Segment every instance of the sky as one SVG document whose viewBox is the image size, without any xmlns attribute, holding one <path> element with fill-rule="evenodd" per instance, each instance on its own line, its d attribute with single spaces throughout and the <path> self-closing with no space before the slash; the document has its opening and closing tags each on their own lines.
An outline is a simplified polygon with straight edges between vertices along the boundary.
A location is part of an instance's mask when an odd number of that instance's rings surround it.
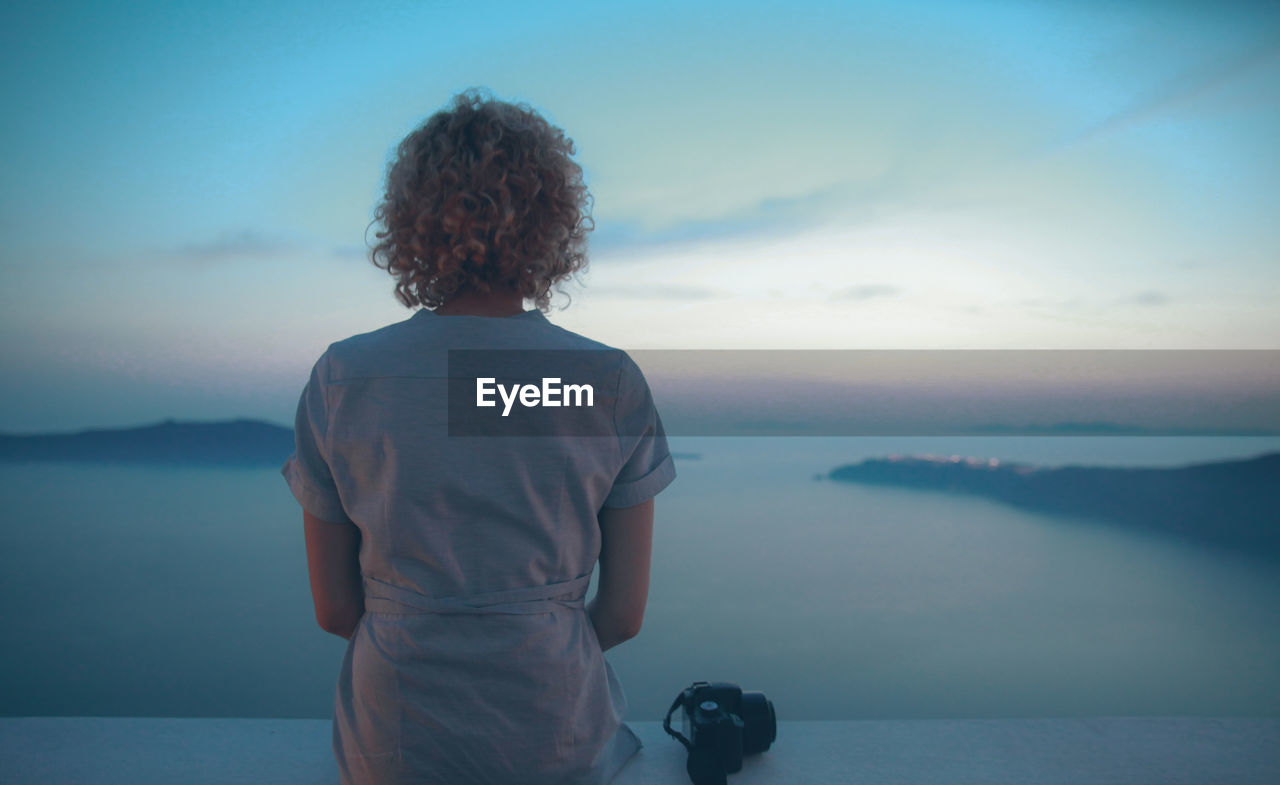
<svg viewBox="0 0 1280 785">
<path fill-rule="evenodd" d="M 368 261 L 365 240 L 390 153 L 403 136 L 465 87 L 488 87 L 498 98 L 528 102 L 574 139 L 594 200 L 590 268 L 553 306 L 551 321 L 624 349 L 1279 349 L 1280 326 L 1280 5 L 1236 2 L 894 2 L 395 3 L 8 3 L 0 14 L 0 132 L 5 158 L 0 180 L 0 430 L 22 432 L 136 425 L 165 419 L 261 418 L 288 425 L 311 366 L 328 344 L 411 316 L 393 297 L 393 279 Z"/>
</svg>

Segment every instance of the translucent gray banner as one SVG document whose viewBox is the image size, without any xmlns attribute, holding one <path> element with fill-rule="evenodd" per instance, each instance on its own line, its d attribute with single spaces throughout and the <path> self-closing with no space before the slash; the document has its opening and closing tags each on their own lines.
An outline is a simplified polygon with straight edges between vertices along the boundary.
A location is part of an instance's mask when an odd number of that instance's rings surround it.
<svg viewBox="0 0 1280 785">
<path fill-rule="evenodd" d="M 1056 436 L 1175 435 L 1280 435 L 1280 350 L 653 350 L 628 352 L 644 374 L 668 435 L 725 436 L 1049 435 Z M 550 378 L 596 386 L 596 407 L 617 405 L 609 386 L 616 385 L 619 353 L 609 360 L 584 362 L 556 353 L 450 352 L 450 432 L 459 435 L 602 435 L 612 419 L 566 407 L 551 409 L 514 405 L 506 418 L 475 408 L 476 375 L 507 378 L 528 385 Z"/>
</svg>

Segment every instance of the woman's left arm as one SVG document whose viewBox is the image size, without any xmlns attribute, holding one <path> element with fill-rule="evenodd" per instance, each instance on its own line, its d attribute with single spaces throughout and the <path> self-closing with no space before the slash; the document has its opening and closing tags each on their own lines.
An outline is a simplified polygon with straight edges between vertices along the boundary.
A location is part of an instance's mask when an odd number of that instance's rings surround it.
<svg viewBox="0 0 1280 785">
<path fill-rule="evenodd" d="M 304 525 L 309 577 L 316 617 L 320 627 L 326 631 L 347 639 L 351 638 L 364 611 L 363 585 L 359 562 L 360 530 L 354 524 L 329 522 L 318 518 L 304 510 Z"/>
</svg>

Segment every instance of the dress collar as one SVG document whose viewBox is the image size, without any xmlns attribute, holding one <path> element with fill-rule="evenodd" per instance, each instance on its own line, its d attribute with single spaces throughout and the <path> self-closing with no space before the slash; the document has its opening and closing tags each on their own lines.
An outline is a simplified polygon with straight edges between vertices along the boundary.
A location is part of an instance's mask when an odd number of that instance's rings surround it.
<svg viewBox="0 0 1280 785">
<path fill-rule="evenodd" d="M 546 317 L 541 310 L 535 309 L 525 311 L 505 317 L 493 317 L 469 315 L 442 315 L 429 308 L 419 308 L 411 318 L 418 319 L 481 319 L 489 321 L 545 321 Z"/>
</svg>

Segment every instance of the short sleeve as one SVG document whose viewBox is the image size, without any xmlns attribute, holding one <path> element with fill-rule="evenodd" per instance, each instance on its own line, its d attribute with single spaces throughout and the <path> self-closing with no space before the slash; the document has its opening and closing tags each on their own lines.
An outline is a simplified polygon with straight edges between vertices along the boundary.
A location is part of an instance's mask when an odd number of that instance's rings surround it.
<svg viewBox="0 0 1280 785">
<path fill-rule="evenodd" d="M 328 424 L 324 390 L 327 354 L 319 359 L 312 370 L 310 378 L 300 397 L 294 423 L 295 451 L 285 462 L 281 471 L 293 494 L 304 510 L 323 520 L 336 523 L 352 523 L 343 506 L 328 462 L 324 454 Z"/>
<path fill-rule="evenodd" d="M 647 383 L 640 370 L 630 358 L 625 356 L 620 376 L 614 416 L 615 425 L 618 436 L 622 464 L 603 506 L 617 508 L 635 506 L 654 497 L 675 479 L 676 473 L 661 421 Z"/>
</svg>

